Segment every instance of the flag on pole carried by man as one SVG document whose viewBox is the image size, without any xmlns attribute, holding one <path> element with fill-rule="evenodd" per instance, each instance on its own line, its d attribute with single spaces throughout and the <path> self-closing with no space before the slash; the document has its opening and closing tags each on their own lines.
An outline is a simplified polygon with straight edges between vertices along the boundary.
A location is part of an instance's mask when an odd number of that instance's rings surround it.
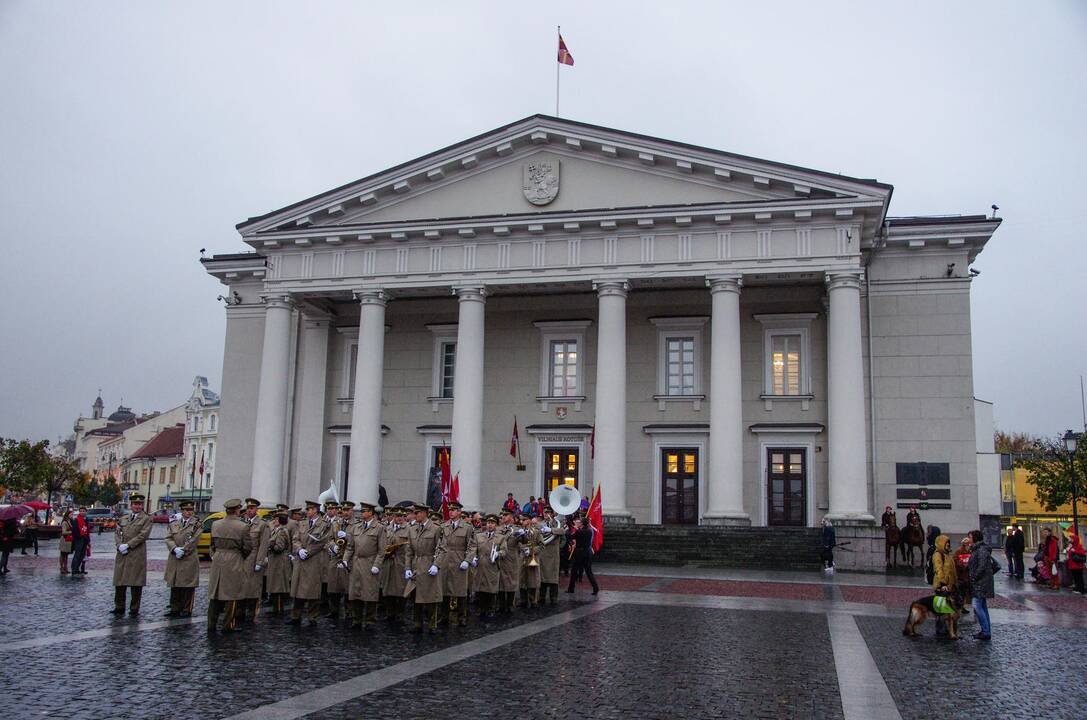
<svg viewBox="0 0 1087 720">
<path fill-rule="evenodd" d="M 592 532 L 592 550 L 594 554 L 600 550 L 603 544 L 604 538 L 604 532 L 602 506 L 601 488 L 598 484 L 596 487 L 586 515 L 589 526 Z"/>
<path fill-rule="evenodd" d="M 449 460 L 449 453 L 447 448 L 443 447 L 440 451 L 439 456 L 440 478 L 441 506 L 441 511 L 444 519 L 448 520 L 449 516 L 448 503 L 452 500 L 451 495 L 452 483 Z"/>
</svg>

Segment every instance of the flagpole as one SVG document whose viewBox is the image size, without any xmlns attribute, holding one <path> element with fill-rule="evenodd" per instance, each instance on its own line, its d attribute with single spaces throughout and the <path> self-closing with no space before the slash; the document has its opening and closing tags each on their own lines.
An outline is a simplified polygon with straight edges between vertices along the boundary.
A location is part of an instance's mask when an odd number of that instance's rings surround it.
<svg viewBox="0 0 1087 720">
<path fill-rule="evenodd" d="M 559 118 L 560 79 L 560 74 L 561 62 L 556 61 L 556 105 L 555 116 Z M 557 26 L 557 38 L 561 43 L 561 26 Z M 555 47 L 558 47 L 557 43 Z"/>
</svg>

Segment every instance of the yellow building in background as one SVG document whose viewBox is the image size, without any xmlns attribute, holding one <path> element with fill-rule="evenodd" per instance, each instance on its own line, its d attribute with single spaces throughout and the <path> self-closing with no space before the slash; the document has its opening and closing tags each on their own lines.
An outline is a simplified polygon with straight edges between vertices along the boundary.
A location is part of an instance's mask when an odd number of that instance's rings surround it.
<svg viewBox="0 0 1087 720">
<path fill-rule="evenodd" d="M 1002 507 L 1001 521 L 1005 528 L 1010 524 L 1021 525 L 1026 536 L 1027 555 L 1031 555 L 1040 542 L 1041 531 L 1045 526 L 1055 531 L 1059 523 L 1062 529 L 1070 526 L 1072 521 L 1072 508 L 1070 503 L 1060 506 L 1052 511 L 1047 510 L 1038 499 L 1036 489 L 1029 481 L 1030 475 L 1029 471 L 1014 466 L 1016 455 L 1006 453 L 1001 455 L 1001 467 L 1000 476 Z"/>
</svg>

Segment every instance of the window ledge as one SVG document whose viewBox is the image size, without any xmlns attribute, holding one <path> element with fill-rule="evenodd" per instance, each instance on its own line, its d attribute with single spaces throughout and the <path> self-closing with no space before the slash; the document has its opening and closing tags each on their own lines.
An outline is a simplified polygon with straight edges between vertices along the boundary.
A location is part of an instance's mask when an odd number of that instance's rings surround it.
<svg viewBox="0 0 1087 720">
<path fill-rule="evenodd" d="M 668 402 L 691 402 L 693 411 L 700 411 L 702 402 L 706 399 L 704 394 L 693 394 L 689 395 L 654 395 L 653 398 L 658 404 L 659 411 L 665 411 Z"/>
<path fill-rule="evenodd" d="M 349 413 L 353 405 L 353 397 L 342 397 L 336 399 L 342 413 Z"/>
<path fill-rule="evenodd" d="M 586 400 L 586 396 L 581 395 L 575 396 L 537 396 L 536 400 L 539 405 L 541 412 L 548 412 L 550 405 L 566 405 L 573 404 L 575 411 L 580 412 L 582 403 Z"/>
<path fill-rule="evenodd" d="M 810 401 L 815 397 L 811 394 L 785 395 L 763 394 L 759 396 L 764 402 L 765 410 L 770 412 L 774 401 L 786 402 L 801 402 L 801 408 L 804 412 L 810 409 Z"/>
<path fill-rule="evenodd" d="M 440 405 L 450 405 L 454 402 L 452 397 L 431 396 L 427 397 L 427 401 L 431 403 L 432 411 L 434 412 L 438 412 Z"/>
</svg>

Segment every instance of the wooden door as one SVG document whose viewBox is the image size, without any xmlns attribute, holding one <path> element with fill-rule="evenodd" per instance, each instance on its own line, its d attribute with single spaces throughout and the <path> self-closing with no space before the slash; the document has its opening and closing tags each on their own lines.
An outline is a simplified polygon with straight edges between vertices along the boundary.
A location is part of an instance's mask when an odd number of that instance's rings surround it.
<svg viewBox="0 0 1087 720">
<path fill-rule="evenodd" d="M 698 479 L 699 464 L 699 452 L 697 448 L 662 448 L 661 453 L 661 524 L 697 524 L 699 517 Z"/>
<path fill-rule="evenodd" d="M 568 485 L 578 489 L 579 479 L 579 447 L 547 447 L 543 451 L 544 455 L 543 498 L 547 498 L 552 490 L 559 485 Z"/>
<path fill-rule="evenodd" d="M 767 448 L 767 478 L 768 524 L 783 526 L 807 526 L 806 507 L 806 448 Z"/>
</svg>

